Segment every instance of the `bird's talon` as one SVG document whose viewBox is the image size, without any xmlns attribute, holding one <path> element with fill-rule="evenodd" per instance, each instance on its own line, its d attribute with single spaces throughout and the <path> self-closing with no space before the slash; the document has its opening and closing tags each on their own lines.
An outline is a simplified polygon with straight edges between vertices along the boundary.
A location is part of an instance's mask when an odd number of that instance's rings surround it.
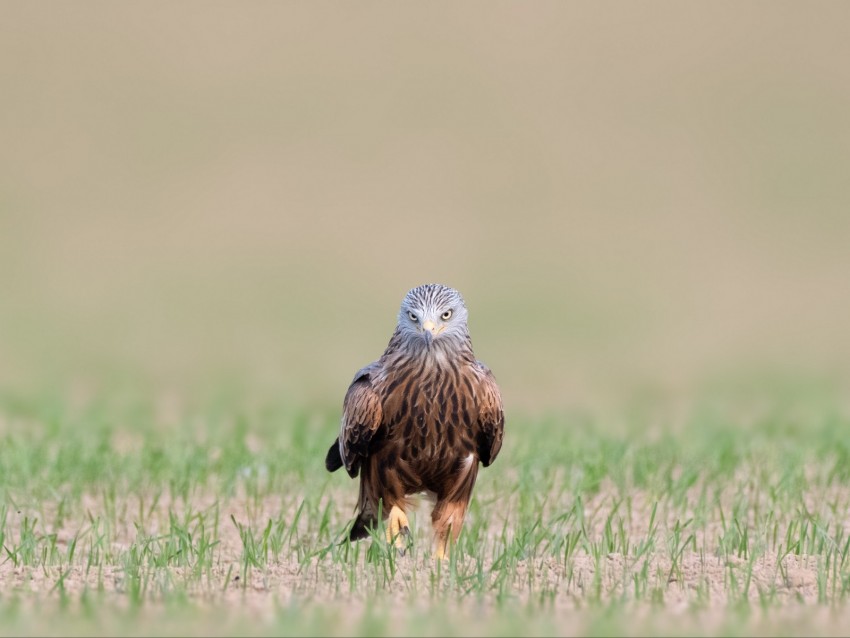
<svg viewBox="0 0 850 638">
<path fill-rule="evenodd" d="M 390 512 L 386 530 L 387 542 L 394 545 L 401 555 L 404 555 L 407 546 L 406 539 L 410 536 L 409 522 L 406 515 L 402 509 L 394 505 Z"/>
</svg>

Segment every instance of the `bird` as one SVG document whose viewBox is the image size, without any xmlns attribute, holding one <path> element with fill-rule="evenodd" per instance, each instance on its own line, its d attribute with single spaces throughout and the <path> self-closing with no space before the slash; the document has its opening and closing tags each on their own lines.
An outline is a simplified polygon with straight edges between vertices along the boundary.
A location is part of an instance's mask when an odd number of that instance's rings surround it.
<svg viewBox="0 0 850 638">
<path fill-rule="evenodd" d="M 426 493 L 435 501 L 431 515 L 437 559 L 445 559 L 458 539 L 481 464 L 485 468 L 494 462 L 502 447 L 505 417 L 500 390 L 490 369 L 475 357 L 467 324 L 469 312 L 459 291 L 441 284 L 423 284 L 408 291 L 402 301 L 394 331 L 381 358 L 357 371 L 345 395 L 339 434 L 326 453 L 326 469 L 332 473 L 344 466 L 351 479 L 360 476 L 356 516 L 348 534 L 351 542 L 369 536 L 369 530 L 377 527 L 379 515 L 386 521 L 386 538 L 403 554 L 410 531 L 408 515 L 417 494 Z"/>
</svg>

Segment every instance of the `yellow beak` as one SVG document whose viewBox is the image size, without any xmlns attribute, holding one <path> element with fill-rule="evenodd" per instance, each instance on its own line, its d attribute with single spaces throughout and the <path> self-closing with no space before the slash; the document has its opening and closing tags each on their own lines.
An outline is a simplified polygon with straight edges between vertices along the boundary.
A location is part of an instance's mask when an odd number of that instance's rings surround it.
<svg viewBox="0 0 850 638">
<path fill-rule="evenodd" d="M 435 337 L 441 333 L 442 333 L 445 328 L 445 325 L 436 325 L 432 320 L 425 320 L 422 325 L 423 330 L 430 333 L 431 337 Z"/>
</svg>

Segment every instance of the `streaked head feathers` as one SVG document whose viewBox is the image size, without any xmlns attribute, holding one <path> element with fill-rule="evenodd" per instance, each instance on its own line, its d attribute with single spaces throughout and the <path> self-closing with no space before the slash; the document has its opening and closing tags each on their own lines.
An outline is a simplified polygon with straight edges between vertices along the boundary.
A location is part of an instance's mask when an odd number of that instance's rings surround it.
<svg viewBox="0 0 850 638">
<path fill-rule="evenodd" d="M 434 341 L 458 340 L 467 341 L 469 337 L 467 325 L 468 313 L 462 297 L 457 290 L 440 284 L 425 284 L 412 289 L 406 295 L 402 302 L 398 318 L 398 331 L 406 340 L 417 339 L 429 345 Z"/>
</svg>

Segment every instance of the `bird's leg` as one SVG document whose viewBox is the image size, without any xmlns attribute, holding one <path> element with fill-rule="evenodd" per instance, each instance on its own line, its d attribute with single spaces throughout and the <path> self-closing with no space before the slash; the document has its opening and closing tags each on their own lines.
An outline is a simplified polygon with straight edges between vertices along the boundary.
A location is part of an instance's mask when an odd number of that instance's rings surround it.
<svg viewBox="0 0 850 638">
<path fill-rule="evenodd" d="M 436 558 L 442 560 L 448 558 L 449 550 L 449 539 L 456 544 L 462 527 L 467 505 L 465 502 L 439 502 L 431 515 L 437 543 Z"/>
<path fill-rule="evenodd" d="M 448 529 L 446 532 L 438 536 L 437 543 L 436 558 L 439 560 L 444 560 L 448 558 L 448 553 L 447 549 L 448 541 Z"/>
<path fill-rule="evenodd" d="M 401 555 L 405 553 L 406 545 L 405 539 L 410 532 L 408 519 L 404 511 L 396 505 L 393 505 L 390 512 L 388 522 L 386 529 L 387 542 L 395 545 Z"/>
<path fill-rule="evenodd" d="M 437 545 L 435 557 L 439 560 L 444 560 L 449 558 L 449 540 L 451 536 L 452 542 L 456 542 L 460 529 L 460 526 L 457 527 L 458 533 L 454 533 L 454 526 L 450 523 L 445 529 L 437 533 Z"/>
</svg>

